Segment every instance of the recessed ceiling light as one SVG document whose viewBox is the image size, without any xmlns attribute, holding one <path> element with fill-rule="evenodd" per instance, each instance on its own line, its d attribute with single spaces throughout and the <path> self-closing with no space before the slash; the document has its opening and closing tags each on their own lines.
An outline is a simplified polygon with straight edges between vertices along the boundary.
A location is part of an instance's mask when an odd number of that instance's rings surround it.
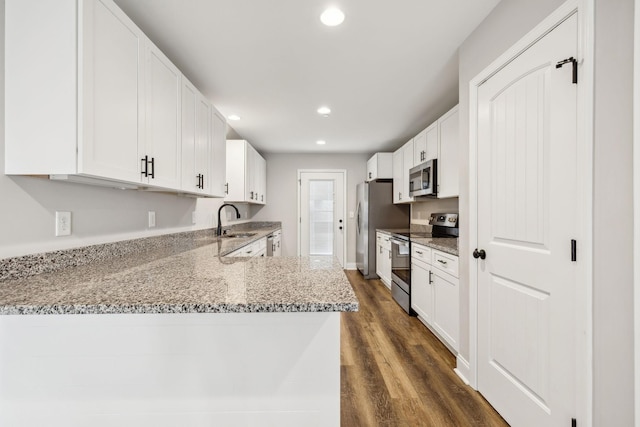
<svg viewBox="0 0 640 427">
<path fill-rule="evenodd" d="M 345 17 L 344 13 L 340 10 L 332 7 L 326 10 L 321 14 L 320 19 L 323 24 L 327 26 L 335 26 L 339 25 L 343 22 Z"/>
<path fill-rule="evenodd" d="M 327 142 L 323 140 L 320 140 L 316 141 L 316 144 L 321 145 L 325 145 L 326 143 Z"/>
<path fill-rule="evenodd" d="M 228 119 L 233 121 L 237 121 L 241 119 L 240 116 L 236 115 L 237 114 L 233 114 L 228 116 Z"/>
<path fill-rule="evenodd" d="M 325 106 L 323 106 L 317 109 L 317 113 L 326 117 L 331 113 L 331 109 Z"/>
</svg>

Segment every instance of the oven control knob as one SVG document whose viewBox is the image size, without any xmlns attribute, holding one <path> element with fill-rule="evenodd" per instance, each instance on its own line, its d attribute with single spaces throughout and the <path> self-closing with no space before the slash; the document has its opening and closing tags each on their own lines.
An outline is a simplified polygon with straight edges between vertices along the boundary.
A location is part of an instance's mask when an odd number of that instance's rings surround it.
<svg viewBox="0 0 640 427">
<path fill-rule="evenodd" d="M 476 259 L 478 259 L 479 258 L 484 260 L 486 257 L 486 253 L 483 249 L 479 250 L 476 248 L 473 253 L 473 257 Z"/>
</svg>

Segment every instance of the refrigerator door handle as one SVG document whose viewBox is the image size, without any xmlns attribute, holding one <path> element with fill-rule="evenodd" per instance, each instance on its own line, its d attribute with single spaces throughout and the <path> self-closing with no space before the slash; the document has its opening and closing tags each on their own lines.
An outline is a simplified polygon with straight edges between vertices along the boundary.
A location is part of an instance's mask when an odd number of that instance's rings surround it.
<svg viewBox="0 0 640 427">
<path fill-rule="evenodd" d="M 360 234 L 361 234 L 360 223 L 360 202 L 358 202 L 356 210 L 357 228 L 357 233 Z"/>
</svg>

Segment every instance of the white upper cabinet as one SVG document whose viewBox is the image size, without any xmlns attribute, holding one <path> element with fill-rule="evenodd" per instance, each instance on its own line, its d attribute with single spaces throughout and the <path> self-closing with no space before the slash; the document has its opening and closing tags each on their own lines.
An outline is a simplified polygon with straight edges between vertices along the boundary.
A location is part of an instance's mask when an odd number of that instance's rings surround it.
<svg viewBox="0 0 640 427">
<path fill-rule="evenodd" d="M 413 202 L 414 198 L 409 196 L 410 183 L 409 178 L 409 173 L 410 169 L 415 165 L 413 164 L 414 158 L 414 150 L 413 139 L 403 146 L 403 173 L 402 177 L 403 181 L 402 188 L 402 202 Z"/>
<path fill-rule="evenodd" d="M 142 164 L 141 160 L 144 156 L 144 128 L 140 117 L 145 114 L 146 104 L 138 102 L 144 95 L 144 81 L 140 78 L 144 75 L 145 37 L 123 12 L 109 1 L 94 0 L 79 3 L 79 40 L 83 40 L 78 49 L 78 60 L 81 65 L 77 78 L 67 96 L 78 97 L 80 102 L 78 113 L 81 124 L 78 135 L 73 139 L 78 145 L 78 159 L 77 170 L 70 168 L 63 173 L 73 174 L 78 173 L 133 182 L 143 182 L 143 171 L 148 170 L 149 164 Z M 65 56 L 49 55 L 57 66 L 68 66 L 59 62 L 69 59 Z M 22 84 L 32 84 L 38 77 L 32 76 Z M 9 66 L 19 68 L 25 64 L 11 62 Z M 55 84 L 55 74 L 49 74 L 50 84 Z M 31 135 L 35 139 L 28 142 L 38 144 L 39 136 Z M 65 49 L 76 50 L 74 45 L 64 45 Z M 50 102 L 45 97 L 39 96 L 39 102 Z M 66 24 L 61 21 L 52 21 L 58 23 L 59 28 Z M 68 125 L 73 125 L 76 121 L 70 118 Z M 59 3 L 43 1 L 39 3 Z M 39 121 L 39 115 L 34 120 Z"/>
<path fill-rule="evenodd" d="M 142 181 L 165 188 L 180 188 L 181 178 L 181 125 L 180 121 L 181 113 L 181 102 L 180 93 L 182 82 L 182 76 L 179 70 L 154 45 L 147 41 L 145 49 L 145 54 L 144 107 L 144 118 L 142 122 L 146 125 L 143 137 L 139 143 L 139 156 L 141 160 L 141 167 L 145 166 L 142 162 L 147 161 L 146 169 L 141 173 Z"/>
<path fill-rule="evenodd" d="M 416 199 L 409 196 L 409 169 L 431 159 L 437 159 L 437 198 L 459 197 L 459 121 L 458 106 L 456 106 L 396 151 L 393 155 L 393 169 L 394 193 L 393 197 L 394 203 L 403 203 L 412 202 Z"/>
<path fill-rule="evenodd" d="M 394 152 L 392 157 L 393 169 L 393 203 L 401 203 L 402 201 L 403 181 L 404 183 L 403 175 L 404 171 L 403 164 L 403 159 L 404 155 L 402 146 Z"/>
<path fill-rule="evenodd" d="M 210 192 L 213 197 L 225 197 L 226 181 L 226 140 L 227 126 L 226 119 L 212 106 L 211 126 L 212 136 L 211 146 L 212 148 L 212 155 L 211 176 L 210 181 L 211 185 Z"/>
<path fill-rule="evenodd" d="M 233 202 L 245 202 L 257 204 L 265 204 L 267 199 L 266 192 L 266 162 L 252 146 L 246 140 L 227 140 L 226 162 L 227 194 L 224 201 Z"/>
<path fill-rule="evenodd" d="M 456 106 L 440 118 L 437 123 L 439 136 L 438 151 L 438 198 L 458 197 L 459 193 L 459 170 L 460 166 L 459 155 L 459 115 L 458 106 Z"/>
<path fill-rule="evenodd" d="M 414 143 L 412 139 L 393 153 L 392 159 L 393 167 L 393 199 L 394 203 L 407 203 L 412 202 L 415 198 L 409 197 L 409 170 L 413 167 L 414 157 Z"/>
<path fill-rule="evenodd" d="M 212 107 L 206 99 L 184 76 L 182 82 L 182 189 L 187 192 L 208 195 L 214 195 L 212 189 L 212 172 L 214 167 L 213 163 L 214 159 L 212 143 Z M 218 189 L 218 197 L 222 196 L 220 187 Z"/>
<path fill-rule="evenodd" d="M 366 181 L 374 181 L 378 179 L 393 179 L 393 153 L 376 153 L 367 161 L 367 174 Z"/>
<path fill-rule="evenodd" d="M 195 157 L 203 162 L 202 168 L 211 176 L 211 105 L 204 98 L 200 110 L 187 110 L 187 114 L 206 116 L 194 129 L 182 129 L 183 97 L 182 74 L 171 62 L 111 0 L 50 1 L 46 0 L 6 0 L 5 113 L 5 174 L 48 175 L 54 178 L 119 187 L 156 189 L 207 195 L 212 191 L 184 190 L 185 175 L 183 154 L 190 151 L 182 147 L 182 135 L 193 131 L 187 144 L 205 144 L 208 153 Z"/>
</svg>

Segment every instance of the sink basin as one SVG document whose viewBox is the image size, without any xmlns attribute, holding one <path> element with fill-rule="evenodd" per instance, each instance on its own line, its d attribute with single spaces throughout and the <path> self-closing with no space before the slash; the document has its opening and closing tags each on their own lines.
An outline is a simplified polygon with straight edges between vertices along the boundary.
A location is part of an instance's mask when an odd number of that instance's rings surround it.
<svg viewBox="0 0 640 427">
<path fill-rule="evenodd" d="M 237 233 L 232 233 L 224 234 L 220 237 L 227 238 L 244 238 L 251 237 L 257 234 L 257 233 L 244 232 L 241 232 Z"/>
</svg>

